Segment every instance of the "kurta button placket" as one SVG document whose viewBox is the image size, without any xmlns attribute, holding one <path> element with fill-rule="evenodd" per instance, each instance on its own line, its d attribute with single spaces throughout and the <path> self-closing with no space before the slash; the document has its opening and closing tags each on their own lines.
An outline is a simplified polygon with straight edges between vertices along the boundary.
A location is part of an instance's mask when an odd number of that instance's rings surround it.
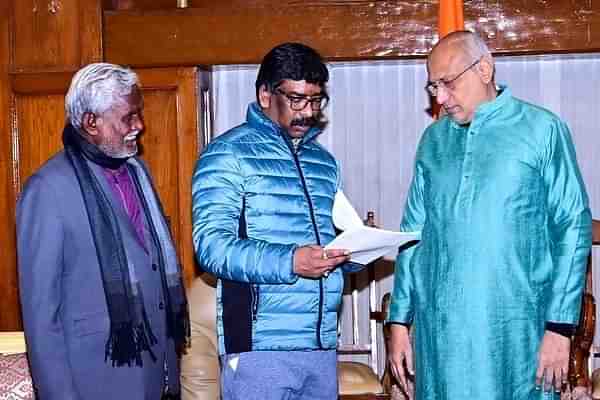
<svg viewBox="0 0 600 400">
<path fill-rule="evenodd" d="M 468 128 L 457 128 L 467 130 L 462 134 L 466 134 L 465 141 L 465 148 L 463 158 L 462 172 L 461 176 L 460 193 L 461 202 L 464 206 L 468 206 L 471 197 L 472 187 L 470 181 L 473 171 L 472 149 L 474 137 L 476 133 L 477 128 L 473 125 Z"/>
</svg>

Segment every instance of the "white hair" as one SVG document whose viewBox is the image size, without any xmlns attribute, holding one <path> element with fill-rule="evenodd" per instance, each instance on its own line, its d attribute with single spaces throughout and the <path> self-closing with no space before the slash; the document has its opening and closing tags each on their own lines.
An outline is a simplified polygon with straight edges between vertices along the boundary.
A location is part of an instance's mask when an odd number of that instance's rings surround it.
<svg viewBox="0 0 600 400">
<path fill-rule="evenodd" d="M 455 43 L 459 45 L 467 59 L 473 61 L 478 60 L 484 57 L 488 57 L 491 58 L 491 53 L 487 45 L 479 35 L 471 31 L 456 31 L 449 34 L 440 40 L 434 47 L 434 50 L 440 43 Z"/>
<path fill-rule="evenodd" d="M 480 59 L 484 57 L 491 57 L 491 53 L 487 45 L 480 36 L 473 32 L 469 32 L 469 34 L 466 34 L 465 41 L 465 49 L 468 55 L 474 60 Z"/>
<path fill-rule="evenodd" d="M 88 112 L 96 114 L 101 114 L 105 112 L 115 105 L 122 101 L 125 96 L 131 94 L 133 87 L 139 83 L 137 75 L 130 69 L 113 64 L 105 63 L 94 63 L 86 66 L 78 71 L 73 78 L 65 100 L 65 109 L 67 117 L 72 125 L 77 129 L 81 129 L 84 114 Z"/>
</svg>

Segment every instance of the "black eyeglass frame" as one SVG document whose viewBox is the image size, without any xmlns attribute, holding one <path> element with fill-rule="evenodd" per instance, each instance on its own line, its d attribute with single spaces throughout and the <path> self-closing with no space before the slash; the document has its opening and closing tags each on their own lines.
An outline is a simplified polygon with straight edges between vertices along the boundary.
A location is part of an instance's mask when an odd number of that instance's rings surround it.
<svg viewBox="0 0 600 400">
<path fill-rule="evenodd" d="M 303 111 L 310 102 L 312 111 L 321 111 L 328 105 L 329 101 L 329 97 L 326 93 L 322 93 L 314 97 L 294 95 L 287 93 L 279 88 L 274 89 L 274 91 L 277 94 L 283 95 L 288 100 L 290 107 L 294 111 Z"/>
<path fill-rule="evenodd" d="M 462 71 L 453 78 L 448 80 L 442 79 L 434 81 L 429 81 L 425 87 L 428 93 L 433 97 L 437 97 L 438 91 L 440 86 L 442 86 L 446 89 L 451 90 L 455 89 L 453 83 L 456 81 L 468 71 L 481 62 L 481 57 L 469 65 Z"/>
</svg>

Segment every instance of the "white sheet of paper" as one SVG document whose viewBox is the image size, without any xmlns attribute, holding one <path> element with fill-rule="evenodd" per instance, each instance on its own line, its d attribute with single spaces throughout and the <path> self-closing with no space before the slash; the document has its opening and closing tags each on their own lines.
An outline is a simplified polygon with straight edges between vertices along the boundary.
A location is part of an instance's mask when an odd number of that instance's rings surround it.
<svg viewBox="0 0 600 400">
<path fill-rule="evenodd" d="M 346 231 L 352 228 L 363 227 L 364 225 L 362 220 L 342 191 L 338 191 L 335 196 L 332 214 L 333 223 L 339 230 Z"/>
<path fill-rule="evenodd" d="M 367 264 L 380 257 L 395 252 L 401 245 L 410 241 L 420 240 L 420 232 L 398 232 L 386 230 L 365 226 L 359 216 L 343 193 L 344 192 L 338 191 L 335 198 L 332 213 L 334 225 L 343 232 L 325 247 L 327 249 L 347 249 L 352 253 L 350 261 L 362 264 Z"/>
</svg>

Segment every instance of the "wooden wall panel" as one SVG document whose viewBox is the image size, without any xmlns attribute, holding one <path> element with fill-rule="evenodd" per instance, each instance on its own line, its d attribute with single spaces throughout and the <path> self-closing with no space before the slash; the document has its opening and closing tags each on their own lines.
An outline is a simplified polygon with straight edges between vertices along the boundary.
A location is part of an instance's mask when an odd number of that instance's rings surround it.
<svg viewBox="0 0 600 400">
<path fill-rule="evenodd" d="M 19 189 L 36 170 L 55 153 L 62 149 L 61 135 L 64 124 L 64 95 L 24 95 L 16 94 L 16 103 L 17 127 L 16 134 L 18 141 L 18 152 L 19 156 L 17 160 Z"/>
<path fill-rule="evenodd" d="M 179 225 L 180 215 L 179 202 L 178 172 L 177 163 L 180 156 L 175 134 L 177 130 L 177 95 L 176 88 L 169 88 L 161 90 L 154 89 L 143 90 L 144 102 L 144 114 L 146 129 L 141 139 L 141 154 L 152 172 L 156 187 L 160 194 L 164 209 L 170 224 L 171 230 L 178 244 L 182 238 Z"/>
<path fill-rule="evenodd" d="M 198 72 L 196 68 L 169 68 L 167 69 L 142 69 L 138 71 L 144 95 L 146 131 L 142 138 L 142 156 L 149 164 L 166 213 L 169 217 L 172 230 L 178 244 L 179 256 L 184 268 L 184 279 L 188 285 L 196 274 L 192 238 L 191 201 L 191 178 L 196 159 L 202 146 L 198 133 Z"/>
<path fill-rule="evenodd" d="M 369 5 L 376 8 L 380 4 L 392 5 L 398 8 L 409 4 L 409 0 L 380 0 L 376 1 L 370 0 L 269 0 L 187 0 L 188 8 L 226 8 L 230 9 L 235 8 L 241 9 L 258 8 L 264 8 L 273 10 L 277 6 L 285 8 L 293 7 L 300 8 L 309 8 L 332 4 L 352 6 L 361 5 Z M 104 0 L 104 10 L 165 10 L 177 8 L 177 0 Z M 420 0 L 419 3 L 438 4 L 438 0 Z M 411 6 L 415 6 L 416 1 L 410 1 Z"/>
<path fill-rule="evenodd" d="M 64 98 L 73 73 L 67 72 L 56 72 L 54 73 L 10 74 L 10 84 L 14 102 L 12 134 L 14 138 L 13 147 L 13 164 L 15 168 L 14 180 L 18 194 L 27 178 L 54 154 L 62 148 L 61 136 L 65 121 Z"/>
<path fill-rule="evenodd" d="M 80 54 L 80 65 L 103 61 L 102 38 L 102 4 L 101 0 L 79 0 L 80 32 L 79 48 Z"/>
<path fill-rule="evenodd" d="M 11 34 L 11 56 L 13 72 L 27 71 L 52 71 L 75 70 L 81 65 L 91 62 L 100 61 L 102 57 L 101 37 L 102 33 L 102 5 L 101 0 L 10 0 L 14 4 Z"/>
<path fill-rule="evenodd" d="M 192 204 L 191 179 L 198 156 L 205 145 L 200 135 L 202 131 L 201 122 L 198 118 L 200 110 L 199 73 L 198 68 L 178 68 L 177 73 L 178 86 L 177 109 L 177 140 L 179 151 L 178 166 L 179 205 L 180 212 L 179 225 L 180 239 L 179 246 L 180 258 L 183 265 L 185 282 L 189 285 L 197 272 L 192 237 L 192 218 L 191 214 Z"/>
<path fill-rule="evenodd" d="M 267 51 L 275 45 L 285 41 L 300 41 L 313 46 L 329 59 L 340 60 L 400 56 L 408 49 L 414 54 L 421 54 L 427 49 L 433 38 L 431 28 L 419 35 L 422 25 L 404 24 L 408 16 L 387 8 L 386 3 L 375 2 L 373 8 L 364 2 L 350 7 L 335 3 L 319 6 L 317 11 L 312 7 L 275 7 L 269 10 L 261 8 L 227 8 L 223 7 L 141 12 L 134 11 L 106 12 L 104 38 L 105 57 L 112 62 L 140 65 L 192 65 L 258 63 Z M 433 27 L 434 7 L 425 4 L 409 9 L 411 13 L 423 13 Z"/>
<path fill-rule="evenodd" d="M 21 329 L 20 320 L 20 314 L 18 306 L 18 289 L 16 269 L 16 250 L 14 222 L 15 189 L 13 181 L 12 143 L 10 109 L 11 100 L 10 87 L 8 76 L 9 64 L 9 28 L 10 2 L 0 2 L 0 140 L 0 221 L 2 221 L 0 232 L 0 253 L 2 261 L 0 265 L 0 321 L 0 330 L 16 330 Z"/>
<path fill-rule="evenodd" d="M 13 52 L 14 56 L 13 65 L 16 70 L 29 70 L 33 67 L 40 70 L 47 70 L 56 69 L 66 66 L 78 66 L 80 61 L 79 54 L 79 15 L 78 0 L 51 0 L 47 1 L 31 0 L 20 0 L 14 2 L 14 20 L 19 22 L 14 24 L 13 41 L 14 39 Z"/>
<path fill-rule="evenodd" d="M 296 0 L 232 0 L 225 2 L 205 0 L 190 0 L 190 8 L 179 10 L 163 1 L 132 0 L 132 11 L 105 11 L 104 41 L 105 57 L 112 62 L 142 66 L 173 65 L 195 65 L 257 63 L 272 46 L 285 41 L 301 41 L 315 47 L 329 60 L 353 60 L 424 57 L 437 40 L 437 21 L 438 1 L 387 0 L 381 1 L 344 0 L 337 1 L 323 0 L 300 1 Z M 511 54 L 561 52 L 585 52 L 600 51 L 600 3 L 587 0 L 534 0 L 474 0 L 465 2 L 465 25 L 482 35 L 496 54 Z"/>
</svg>

